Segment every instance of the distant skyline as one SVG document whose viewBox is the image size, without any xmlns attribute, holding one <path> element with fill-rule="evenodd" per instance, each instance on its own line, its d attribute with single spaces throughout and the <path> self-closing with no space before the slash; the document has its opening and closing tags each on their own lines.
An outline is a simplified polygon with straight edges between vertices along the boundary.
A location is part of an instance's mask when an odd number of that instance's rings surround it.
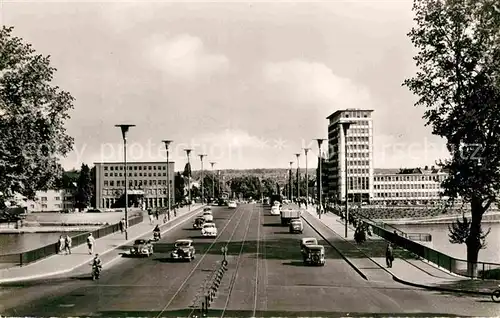
<svg viewBox="0 0 500 318">
<path fill-rule="evenodd" d="M 121 133 L 115 124 L 130 123 L 137 125 L 129 131 L 128 160 L 143 161 L 167 160 L 161 139 L 173 139 L 170 156 L 179 171 L 187 161 L 183 148 L 193 148 L 192 167 L 198 171 L 200 164 L 197 154 L 206 153 L 205 168 L 210 168 L 209 161 L 217 161 L 216 169 L 289 168 L 289 161 L 296 161 L 294 153 L 301 152 L 300 166 L 305 168 L 305 157 L 301 148 L 310 147 L 308 167 L 316 167 L 317 145 L 313 138 L 327 138 L 327 116 L 340 108 L 374 109 L 374 167 L 381 168 L 422 167 L 448 155 L 443 140 L 433 135 L 422 118 L 424 110 L 413 106 L 415 97 L 400 83 L 416 71 L 412 58 L 415 52 L 406 34 L 413 25 L 412 0 L 388 1 L 255 2 L 251 4 L 240 2 L 111 2 L 104 1 L 54 2 L 2 1 L 0 18 L 3 25 L 14 26 L 14 34 L 32 45 L 38 53 L 51 56 L 52 65 L 57 68 L 55 83 L 76 97 L 75 107 L 67 124 L 68 131 L 75 139 L 74 151 L 62 161 L 64 169 L 79 168 L 82 162 L 123 161 Z"/>
</svg>

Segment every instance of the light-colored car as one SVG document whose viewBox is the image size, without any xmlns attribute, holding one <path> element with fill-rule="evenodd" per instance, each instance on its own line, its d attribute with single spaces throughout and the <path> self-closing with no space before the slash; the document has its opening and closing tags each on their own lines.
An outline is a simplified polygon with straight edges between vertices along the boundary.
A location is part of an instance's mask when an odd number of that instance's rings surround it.
<svg viewBox="0 0 500 318">
<path fill-rule="evenodd" d="M 205 223 L 202 228 L 201 233 L 204 236 L 216 237 L 218 233 L 217 227 L 216 227 L 215 223 Z"/>
<path fill-rule="evenodd" d="M 229 201 L 228 203 L 228 207 L 231 209 L 235 209 L 237 208 L 237 204 L 236 201 Z"/>
<path fill-rule="evenodd" d="M 301 220 L 299 219 L 292 219 L 290 222 L 289 229 L 290 233 L 302 233 L 303 231 L 303 224 Z"/>
<path fill-rule="evenodd" d="M 301 253 L 302 251 L 303 253 L 305 246 L 310 245 L 318 245 L 318 242 L 316 238 L 302 238 L 300 242 Z"/>
<path fill-rule="evenodd" d="M 279 205 L 275 205 L 271 207 L 271 215 L 280 215 L 280 207 Z"/>
<path fill-rule="evenodd" d="M 174 259 L 181 259 L 190 261 L 194 259 L 195 259 L 195 249 L 193 245 L 193 241 L 189 239 L 181 239 L 176 241 L 174 245 L 174 249 L 171 253 L 171 257 Z"/>
<path fill-rule="evenodd" d="M 211 211 L 206 211 L 203 213 L 203 217 L 205 220 L 205 222 L 213 222 L 213 216 Z"/>
</svg>

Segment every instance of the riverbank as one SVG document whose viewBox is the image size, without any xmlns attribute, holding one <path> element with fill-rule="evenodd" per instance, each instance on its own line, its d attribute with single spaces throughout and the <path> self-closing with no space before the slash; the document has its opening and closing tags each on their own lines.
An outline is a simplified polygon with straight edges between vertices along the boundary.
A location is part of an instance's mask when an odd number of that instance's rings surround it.
<svg viewBox="0 0 500 318">
<path fill-rule="evenodd" d="M 411 225 L 430 224 L 428 225 L 437 224 L 448 224 L 454 222 L 457 218 L 461 218 L 462 216 L 461 214 L 459 215 L 449 216 L 416 218 L 386 219 L 375 219 L 375 221 L 383 222 L 387 224 L 400 225 Z M 500 211 L 495 211 L 483 216 L 482 224 L 487 224 L 500 223 Z M 468 218 L 472 217 L 470 213 L 464 215 Z"/>
<path fill-rule="evenodd" d="M 23 234 L 44 233 L 56 233 L 79 232 L 86 232 L 93 231 L 102 227 L 103 226 L 97 226 L 93 225 L 91 226 L 49 226 L 27 227 L 23 227 L 18 229 L 12 228 L 0 228 L 0 234 Z"/>
</svg>

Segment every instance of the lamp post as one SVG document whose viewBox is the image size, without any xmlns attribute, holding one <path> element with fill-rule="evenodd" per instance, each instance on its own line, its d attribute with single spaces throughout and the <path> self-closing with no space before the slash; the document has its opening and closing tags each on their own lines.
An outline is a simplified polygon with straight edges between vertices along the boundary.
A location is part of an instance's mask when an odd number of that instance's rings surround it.
<svg viewBox="0 0 500 318">
<path fill-rule="evenodd" d="M 348 212 L 349 214 L 348 207 L 348 160 L 347 151 L 348 147 L 347 146 L 347 132 L 352 122 L 343 122 L 339 124 L 341 124 L 343 129 L 344 135 L 344 146 L 345 168 L 345 238 L 349 237 L 348 236 L 348 225 L 349 217 Z"/>
<path fill-rule="evenodd" d="M 311 149 L 309 148 L 304 148 L 305 155 L 306 169 L 305 176 L 306 174 L 306 210 L 308 207 L 309 193 L 309 189 L 308 185 L 309 181 L 308 176 L 308 151 Z"/>
<path fill-rule="evenodd" d="M 170 140 L 163 140 L 162 142 L 164 143 L 166 151 L 167 161 L 167 198 L 168 202 L 167 205 L 168 209 L 167 211 L 168 219 L 170 219 L 171 211 L 171 200 L 170 177 L 169 170 L 170 172 L 169 166 L 170 168 L 169 161 L 169 145 L 174 141 Z"/>
<path fill-rule="evenodd" d="M 201 154 L 197 155 L 199 156 L 201 164 L 201 184 L 200 182 L 201 190 L 202 204 L 204 204 L 204 185 L 203 187 L 204 182 L 204 178 L 203 173 L 204 175 L 203 166 L 203 158 L 207 156 L 206 154 Z"/>
<path fill-rule="evenodd" d="M 300 153 L 296 153 L 295 155 L 297 159 L 297 200 L 300 200 L 300 157 Z M 300 205 L 300 201 L 299 202 L 299 207 Z"/>
<path fill-rule="evenodd" d="M 289 164 L 290 164 L 289 177 L 289 200 L 293 201 L 293 197 L 292 180 L 292 173 L 293 161 L 290 161 Z"/>
<path fill-rule="evenodd" d="M 189 199 L 188 207 L 189 212 L 191 209 L 192 200 L 191 195 L 191 179 L 190 181 L 191 175 L 191 171 L 190 158 L 190 154 L 192 150 L 193 149 L 184 149 L 184 150 L 186 153 L 188 161 L 188 165 L 189 169 L 188 174 L 188 201 Z"/>
<path fill-rule="evenodd" d="M 215 182 L 214 165 L 217 163 L 215 162 L 210 162 L 211 166 L 212 174 L 212 198 L 214 201 L 215 197 Z"/>
<path fill-rule="evenodd" d="M 128 187 L 127 172 L 128 174 L 127 167 L 127 134 L 129 130 L 129 128 L 134 127 L 135 127 L 135 125 L 129 124 L 118 124 L 120 125 L 115 125 L 115 127 L 120 127 L 124 144 L 124 169 L 125 195 L 125 239 L 128 240 L 128 193 L 127 191 Z"/>
<path fill-rule="evenodd" d="M 319 148 L 318 157 L 319 165 L 318 163 L 319 169 L 319 181 L 318 185 L 319 199 L 319 206 L 318 213 L 320 220 L 321 218 L 322 211 L 323 205 L 322 196 L 323 192 L 322 185 L 322 159 L 323 161 L 322 152 L 322 144 L 325 139 L 322 139 L 318 138 L 316 140 L 318 144 L 318 150 Z"/>
</svg>

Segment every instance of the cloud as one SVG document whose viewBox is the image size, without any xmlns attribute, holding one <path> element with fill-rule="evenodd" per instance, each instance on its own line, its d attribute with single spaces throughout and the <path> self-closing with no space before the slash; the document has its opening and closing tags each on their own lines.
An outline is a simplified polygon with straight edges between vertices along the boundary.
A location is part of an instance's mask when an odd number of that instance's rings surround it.
<svg viewBox="0 0 500 318">
<path fill-rule="evenodd" d="M 171 76 L 185 80 L 192 80 L 201 76 L 207 76 L 226 71 L 229 65 L 229 59 L 224 55 L 208 53 L 203 42 L 200 38 L 186 34 L 182 34 L 169 39 L 159 36 L 152 38 L 148 47 L 147 57 L 154 66 L 161 69 Z"/>
<path fill-rule="evenodd" d="M 296 104 L 306 106 L 314 105 L 320 108 L 328 108 L 328 110 L 339 108 L 367 108 L 371 104 L 370 95 L 367 89 L 354 83 L 348 79 L 337 76 L 333 71 L 324 64 L 299 60 L 292 60 L 284 62 L 269 63 L 264 66 L 263 73 L 265 81 L 278 89 L 283 97 L 295 102 Z"/>
</svg>

